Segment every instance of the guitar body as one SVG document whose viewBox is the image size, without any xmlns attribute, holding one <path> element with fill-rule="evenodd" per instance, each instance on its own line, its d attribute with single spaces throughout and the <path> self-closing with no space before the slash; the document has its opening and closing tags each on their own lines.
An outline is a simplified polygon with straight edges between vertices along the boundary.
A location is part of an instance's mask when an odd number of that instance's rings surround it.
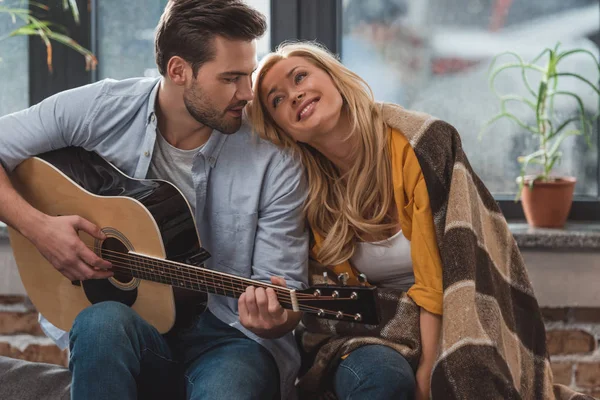
<svg viewBox="0 0 600 400">
<path fill-rule="evenodd" d="M 16 189 L 32 206 L 49 215 L 79 215 L 100 227 L 109 239 L 101 242 L 81 231 L 80 238 L 104 259 L 103 252 L 114 254 L 132 251 L 161 259 L 186 263 L 206 251 L 201 248 L 192 212 L 185 198 L 177 188 L 168 182 L 156 180 L 140 180 L 129 178 L 99 156 L 78 148 L 65 148 L 28 159 L 16 168 L 11 178 Z M 31 300 L 39 312 L 54 325 L 66 331 L 70 330 L 76 316 L 85 308 L 102 301 L 118 301 L 130 306 L 161 333 L 169 331 L 175 323 L 176 315 L 173 286 L 136 278 L 120 272 L 108 279 L 71 282 L 51 265 L 27 239 L 14 230 L 9 229 L 11 244 L 23 284 Z"/>
</svg>

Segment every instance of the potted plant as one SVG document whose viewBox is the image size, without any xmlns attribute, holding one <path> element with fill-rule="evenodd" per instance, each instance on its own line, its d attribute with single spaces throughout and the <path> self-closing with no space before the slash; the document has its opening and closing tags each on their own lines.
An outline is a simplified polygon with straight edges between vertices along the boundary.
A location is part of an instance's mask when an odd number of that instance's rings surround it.
<svg viewBox="0 0 600 400">
<path fill-rule="evenodd" d="M 572 91 L 558 89 L 558 79 L 576 79 L 588 86 L 600 97 L 600 88 L 576 72 L 559 70 L 561 61 L 577 53 L 588 55 L 592 58 L 600 73 L 600 66 L 594 54 L 585 49 L 559 50 L 559 43 L 554 49 L 547 48 L 539 55 L 529 62 L 525 62 L 520 55 L 510 51 L 499 54 L 492 61 L 489 71 L 489 81 L 491 89 L 500 100 L 500 112 L 488 121 L 484 126 L 482 132 L 491 124 L 503 118 L 510 119 L 526 132 L 532 135 L 538 144 L 536 150 L 529 154 L 518 157 L 521 168 L 517 182 L 519 187 L 515 202 L 521 198 L 525 216 L 530 226 L 559 228 L 564 226 L 571 207 L 576 179 L 570 176 L 556 176 L 552 174 L 553 168 L 560 163 L 562 153 L 560 149 L 564 140 L 571 136 L 582 136 L 590 147 L 594 120 L 598 119 L 598 114 L 592 116 L 587 114 L 582 100 L 579 94 Z M 527 94 L 523 96 L 516 94 L 501 94 L 496 91 L 495 84 L 496 79 L 502 72 L 512 68 L 520 69 L 523 84 Z M 559 96 L 571 97 L 577 106 L 576 115 L 561 119 L 556 115 L 554 106 L 555 100 Z M 531 126 L 506 108 L 508 102 L 517 102 L 525 107 L 532 117 L 528 119 L 536 124 Z M 497 59 L 505 54 L 516 58 L 516 61 L 496 66 Z M 537 73 L 539 81 L 535 87 L 531 81 L 531 72 Z M 547 61 L 544 67 L 537 64 L 545 57 Z M 531 167 L 536 167 L 534 174 L 527 175 Z M 577 128 L 572 128 L 573 122 Z"/>
<path fill-rule="evenodd" d="M 52 40 L 61 43 L 73 49 L 81 54 L 85 57 L 86 66 L 86 70 L 95 69 L 97 64 L 97 60 L 93 53 L 79 44 L 64 33 L 64 29 L 59 25 L 52 23 L 51 21 L 43 20 L 39 16 L 34 14 L 30 8 L 23 8 L 23 1 L 16 1 L 11 4 L 6 4 L 0 0 L 0 16 L 5 15 L 10 16 L 14 25 L 19 21 L 23 24 L 4 36 L 0 37 L 0 40 L 4 40 L 14 36 L 34 35 L 40 37 L 44 42 L 46 46 L 47 56 L 47 65 L 50 72 L 52 72 Z M 63 0 L 62 2 L 64 11 L 70 10 L 76 23 L 79 23 L 79 12 L 75 0 Z M 41 11 L 49 11 L 49 6 L 31 1 L 27 3 L 33 9 L 37 9 Z"/>
</svg>

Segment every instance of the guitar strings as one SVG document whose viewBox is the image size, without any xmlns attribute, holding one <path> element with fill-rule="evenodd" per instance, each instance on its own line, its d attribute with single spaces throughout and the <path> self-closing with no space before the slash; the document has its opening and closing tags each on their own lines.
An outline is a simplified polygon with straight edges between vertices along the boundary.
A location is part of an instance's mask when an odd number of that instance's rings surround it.
<svg viewBox="0 0 600 400">
<path fill-rule="evenodd" d="M 217 282 L 213 282 L 211 287 L 210 283 L 206 283 L 206 281 L 196 281 L 191 277 L 190 282 L 195 281 L 194 283 L 199 287 L 203 287 L 214 290 L 214 294 L 221 295 L 226 295 L 226 292 L 230 292 L 236 295 L 240 295 L 246 291 L 242 286 L 232 286 L 225 282 L 221 283 Z M 298 304 L 299 310 L 317 314 L 321 312 L 334 315 L 338 313 L 338 311 L 320 307 L 316 307 Z M 113 270 L 129 272 L 132 270 L 127 266 L 115 262 Z M 280 298 L 278 295 L 278 299 L 281 304 L 292 305 L 291 296 L 289 301 L 285 298 Z M 350 318 L 354 318 L 355 314 L 349 314 L 343 313 L 343 315 Z M 315 299 L 299 299 L 299 301 L 314 300 L 321 300 L 324 298 L 319 298 Z M 188 287 L 176 286 L 172 285 L 170 286 L 191 289 Z M 219 290 L 223 291 L 225 293 L 218 293 Z M 330 300 L 341 300 L 334 298 Z M 143 277 L 139 278 L 143 280 Z"/>
<path fill-rule="evenodd" d="M 160 263 L 158 260 L 147 259 L 131 254 L 104 250 L 116 254 L 118 256 L 107 254 L 105 259 L 110 261 L 109 257 L 113 257 L 112 259 L 129 263 L 121 265 L 132 270 L 147 274 L 170 278 L 179 278 L 198 277 L 199 273 L 204 277 L 215 281 L 215 279 L 229 279 L 232 284 L 234 279 L 236 280 L 248 282 L 248 284 L 239 283 L 240 287 L 257 286 L 269 287 L 273 289 L 278 293 L 283 294 L 289 294 L 291 289 L 245 279 L 240 277 L 232 277 L 216 271 L 198 267 L 186 270 L 172 271 L 173 265 Z M 151 267 L 165 268 L 162 273 Z M 306 294 L 296 293 L 302 297 L 313 297 Z M 143 265 L 134 265 L 130 264 L 132 262 L 143 263 Z M 212 275 L 217 277 L 210 277 Z"/>
<path fill-rule="evenodd" d="M 104 253 L 112 253 L 112 256 L 119 260 L 127 262 L 133 261 L 136 262 L 142 262 L 146 265 L 131 266 L 132 269 L 151 274 L 157 274 L 151 267 L 155 266 L 169 269 L 164 273 L 160 274 L 161 276 L 178 277 L 186 278 L 177 274 L 181 273 L 188 274 L 205 274 L 220 275 L 220 279 L 234 279 L 239 281 L 245 283 L 244 287 L 261 285 L 263 287 L 269 287 L 283 294 L 287 294 L 291 289 L 270 284 L 255 281 L 241 277 L 232 277 L 223 273 L 205 268 L 192 266 L 186 271 L 170 271 L 174 266 L 170 260 L 157 260 L 150 258 L 145 258 L 136 254 L 126 253 L 105 249 L 101 249 L 97 247 L 87 246 L 93 250 L 99 250 Z M 312 299 L 314 296 L 302 293 L 295 293 L 299 297 L 303 297 Z"/>
<path fill-rule="evenodd" d="M 197 273 L 195 277 L 190 273 L 186 273 L 190 276 L 182 276 L 170 273 L 164 274 L 159 274 L 148 268 L 142 268 L 142 270 L 133 266 L 119 263 L 112 263 L 116 266 L 113 270 L 129 272 L 134 271 L 156 276 L 175 278 L 189 278 L 194 283 L 199 286 L 210 287 L 210 282 L 198 280 L 197 272 L 204 275 L 207 273 L 220 274 L 216 271 L 208 270 L 206 272 L 202 270 L 192 270 Z M 235 285 L 232 279 L 247 280 L 243 278 L 235 278 L 225 275 L 220 275 L 221 282 L 220 283 L 213 278 L 209 278 L 214 286 L 212 289 L 216 291 L 221 290 L 231 292 L 236 295 L 244 293 L 246 286 L 239 284 Z M 291 305 L 291 296 L 288 289 L 265 284 L 267 286 L 277 290 L 278 292 L 278 299 L 282 304 Z M 314 313 L 318 313 L 323 312 L 335 315 L 338 311 L 304 305 L 299 305 L 299 310 Z M 132 261 L 128 258 L 122 256 L 136 257 L 140 260 L 146 260 L 136 255 L 103 249 L 102 251 L 108 253 L 113 253 L 119 256 L 108 255 L 114 257 L 115 261 L 121 260 Z M 310 300 L 317 301 L 326 299 L 329 300 L 349 300 L 324 296 L 317 298 L 309 295 L 298 293 L 296 294 L 306 298 L 301 300 Z M 354 318 L 355 315 L 342 313 L 345 317 Z M 285 296 L 282 300 L 279 295 L 286 295 L 290 296 L 287 302 Z M 95 250 L 99 249 L 95 247 L 89 247 Z M 149 260 L 152 262 L 158 262 L 158 260 Z M 227 278 L 230 282 L 222 281 Z M 174 287 L 183 287 L 181 286 L 171 285 Z"/>
</svg>

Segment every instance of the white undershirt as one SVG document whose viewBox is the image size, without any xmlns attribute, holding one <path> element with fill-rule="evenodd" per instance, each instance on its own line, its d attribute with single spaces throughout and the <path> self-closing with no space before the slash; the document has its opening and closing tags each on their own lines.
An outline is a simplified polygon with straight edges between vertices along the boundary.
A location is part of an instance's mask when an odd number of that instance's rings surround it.
<svg viewBox="0 0 600 400">
<path fill-rule="evenodd" d="M 162 135 L 157 129 L 156 133 L 157 137 L 150 166 L 147 177 L 151 179 L 160 179 L 168 181 L 176 186 L 184 195 L 192 209 L 195 210 L 196 202 L 196 193 L 192 175 L 192 169 L 194 158 L 204 145 L 194 149 L 188 150 L 179 149 L 171 145 Z"/>
<path fill-rule="evenodd" d="M 368 242 L 361 242 L 357 243 L 354 255 L 350 259 L 351 264 L 359 271 L 367 276 L 368 282 L 376 286 L 408 290 L 414 283 L 414 274 L 410 248 L 410 241 L 404 236 L 401 230 L 391 237 L 382 241 L 370 243 Z"/>
</svg>

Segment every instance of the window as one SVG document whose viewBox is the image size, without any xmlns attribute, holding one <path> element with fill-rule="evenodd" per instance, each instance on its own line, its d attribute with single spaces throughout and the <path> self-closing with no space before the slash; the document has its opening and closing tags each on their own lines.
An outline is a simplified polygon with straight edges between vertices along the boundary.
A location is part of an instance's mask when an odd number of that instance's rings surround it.
<svg viewBox="0 0 600 400">
<path fill-rule="evenodd" d="M 363 77 L 371 86 L 377 99 L 398 103 L 407 108 L 426 112 L 452 123 L 460 132 L 465 150 L 475 171 L 498 199 L 513 197 L 517 189 L 515 178 L 521 173 L 516 157 L 531 152 L 535 145 L 530 135 L 509 120 L 501 120 L 489 127 L 479 141 L 478 137 L 484 122 L 499 112 L 499 102 L 488 87 L 488 67 L 493 56 L 506 50 L 512 50 L 531 60 L 547 47 L 553 48 L 559 40 L 563 49 L 582 47 L 599 56 L 599 1 L 593 0 L 343 0 L 341 20 L 341 55 L 343 63 Z M 598 126 L 594 127 L 595 136 L 592 150 L 580 138 L 572 137 L 563 142 L 564 155 L 562 163 L 554 172 L 575 176 L 578 180 L 575 193 L 583 198 L 599 199 Z M 593 82 L 598 82 L 598 71 L 590 56 L 565 60 L 564 67 L 578 72 Z M 563 83 L 582 94 L 587 112 L 594 116 L 598 109 L 598 99 L 592 90 L 581 92 L 577 82 L 565 79 Z M 516 69 L 507 71 L 496 86 L 512 92 L 522 89 L 520 72 Z M 563 115 L 575 114 L 577 105 L 569 100 L 557 104 L 557 111 Z"/>
<path fill-rule="evenodd" d="M 29 104 L 29 83 L 28 74 L 22 72 L 27 69 L 28 61 L 28 37 L 8 37 L 9 33 L 20 26 L 22 24 L 14 24 L 10 16 L 5 13 L 0 13 L 0 116 L 5 115 L 26 108 Z"/>
<path fill-rule="evenodd" d="M 143 76 L 158 76 L 158 71 L 155 64 L 154 53 L 154 30 L 168 0 L 132 0 L 120 2 L 97 1 L 97 47 L 96 52 L 99 59 L 97 79 L 107 78 L 120 79 Z M 270 9 L 270 0 L 250 0 L 246 2 L 259 10 L 269 19 Z M 259 59 L 270 50 L 269 32 L 268 32 L 259 40 L 257 52 Z"/>
</svg>

